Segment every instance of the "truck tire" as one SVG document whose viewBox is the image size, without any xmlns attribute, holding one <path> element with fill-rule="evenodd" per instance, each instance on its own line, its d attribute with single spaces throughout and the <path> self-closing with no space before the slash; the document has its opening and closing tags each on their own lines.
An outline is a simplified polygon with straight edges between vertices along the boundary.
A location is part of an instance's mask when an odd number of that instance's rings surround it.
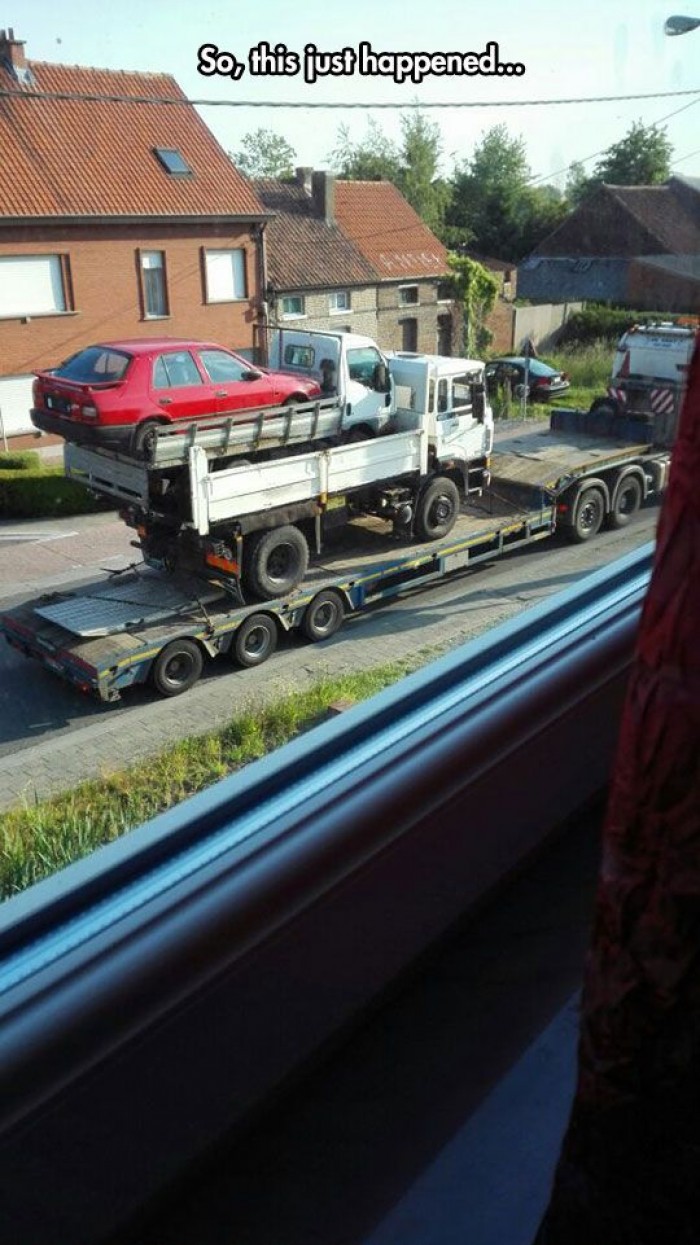
<svg viewBox="0 0 700 1245">
<path fill-rule="evenodd" d="M 583 543 L 592 538 L 600 531 L 605 515 L 605 499 L 601 489 L 593 486 L 582 489 L 577 500 L 573 526 L 568 531 L 570 539 L 575 543 Z"/>
<path fill-rule="evenodd" d="M 324 590 L 313 599 L 307 608 L 303 617 L 301 628 L 306 638 L 313 642 L 321 642 L 329 638 L 339 630 L 344 620 L 344 609 L 343 602 L 339 594 L 332 590 Z"/>
<path fill-rule="evenodd" d="M 373 439 L 376 435 L 376 429 L 365 423 L 360 425 L 356 425 L 344 431 L 341 435 L 341 444 L 351 444 Z"/>
<path fill-rule="evenodd" d="M 619 414 L 620 408 L 619 402 L 615 399 L 609 396 L 595 398 L 589 409 L 589 413 L 599 412 L 607 416 L 614 416 Z"/>
<path fill-rule="evenodd" d="M 156 440 L 157 428 L 162 425 L 160 421 L 154 418 L 150 418 L 142 421 L 136 426 L 131 438 L 131 451 L 134 456 L 140 459 L 150 460 L 151 452 Z"/>
<path fill-rule="evenodd" d="M 260 599 L 271 600 L 287 594 L 300 584 L 306 574 L 309 556 L 308 544 L 305 537 L 297 527 L 289 525 L 250 534 L 244 540 L 243 573 L 244 584 Z"/>
<path fill-rule="evenodd" d="M 245 668 L 251 668 L 262 664 L 276 650 L 278 635 L 277 625 L 270 615 L 260 613 L 249 615 L 234 633 L 232 652 L 238 664 Z"/>
<path fill-rule="evenodd" d="M 616 491 L 611 512 L 608 519 L 608 526 L 612 529 L 619 529 L 625 527 L 640 508 L 642 501 L 642 487 L 639 478 L 635 475 L 630 474 L 622 479 Z"/>
<path fill-rule="evenodd" d="M 415 516 L 415 532 L 419 539 L 428 541 L 441 538 L 449 534 L 453 527 L 459 514 L 460 503 L 458 487 L 449 477 L 437 477 L 428 484 L 419 496 Z"/>
<path fill-rule="evenodd" d="M 172 697 L 183 693 L 195 684 L 201 675 L 203 667 L 203 656 L 199 646 L 193 641 L 188 639 L 174 640 L 160 652 L 155 660 L 151 673 L 152 683 L 159 694 L 165 697 Z"/>
</svg>

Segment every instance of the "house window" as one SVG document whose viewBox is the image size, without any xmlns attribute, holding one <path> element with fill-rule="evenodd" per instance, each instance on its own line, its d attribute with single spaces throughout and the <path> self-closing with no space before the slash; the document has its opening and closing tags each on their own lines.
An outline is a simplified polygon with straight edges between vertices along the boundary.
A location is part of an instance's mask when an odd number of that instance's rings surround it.
<svg viewBox="0 0 700 1245">
<path fill-rule="evenodd" d="M 329 311 L 331 315 L 344 313 L 350 310 L 350 292 L 345 289 L 340 291 L 334 291 L 329 294 Z"/>
<path fill-rule="evenodd" d="M 68 257 L 63 255 L 24 255 L 0 258 L 0 318 L 20 317 L 56 314 L 69 310 L 71 301 Z"/>
<path fill-rule="evenodd" d="M 166 282 L 165 263 L 165 256 L 163 251 L 140 251 L 140 268 L 142 301 L 144 318 L 166 317 L 169 313 Z"/>
<path fill-rule="evenodd" d="M 204 250 L 204 265 L 206 288 L 206 300 L 209 304 L 242 300 L 247 297 L 246 274 L 246 257 L 244 248 L 234 248 L 236 249 Z"/>
<path fill-rule="evenodd" d="M 178 149 L 154 148 L 153 150 L 158 160 L 168 173 L 172 176 L 193 176 L 193 171 L 188 164 Z"/>
<path fill-rule="evenodd" d="M 449 282 L 439 282 L 437 286 L 437 300 L 440 302 L 445 302 L 452 301 L 454 297 Z"/>
<path fill-rule="evenodd" d="M 407 285 L 405 286 L 400 286 L 398 290 L 398 300 L 400 306 L 414 305 L 419 303 L 419 294 L 417 285 Z"/>
<path fill-rule="evenodd" d="M 296 318 L 306 316 L 305 303 L 305 298 L 301 295 L 281 297 L 281 314 L 283 318 Z"/>
</svg>

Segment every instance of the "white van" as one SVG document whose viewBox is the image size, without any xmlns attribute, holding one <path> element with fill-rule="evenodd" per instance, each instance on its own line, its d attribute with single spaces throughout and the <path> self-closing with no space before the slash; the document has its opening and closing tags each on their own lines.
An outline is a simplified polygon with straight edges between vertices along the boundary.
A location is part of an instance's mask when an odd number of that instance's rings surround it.
<svg viewBox="0 0 700 1245">
<path fill-rule="evenodd" d="M 623 334 L 618 343 L 614 359 L 612 375 L 607 396 L 621 409 L 636 413 L 663 414 L 677 412 L 685 386 L 688 368 L 695 344 L 696 332 L 694 328 L 668 323 L 659 323 L 632 327 Z M 598 406 L 607 400 L 600 399 Z"/>
</svg>

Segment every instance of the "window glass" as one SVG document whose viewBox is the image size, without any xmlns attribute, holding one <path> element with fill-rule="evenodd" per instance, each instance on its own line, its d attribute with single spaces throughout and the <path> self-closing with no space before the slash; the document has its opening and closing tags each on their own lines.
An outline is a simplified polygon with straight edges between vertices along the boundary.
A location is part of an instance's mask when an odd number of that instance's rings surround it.
<svg viewBox="0 0 700 1245">
<path fill-rule="evenodd" d="M 382 361 L 382 357 L 378 350 L 371 347 L 358 347 L 347 351 L 348 367 L 348 372 L 351 380 L 359 381 L 369 387 L 373 386 L 375 369 Z"/>
<path fill-rule="evenodd" d="M 168 315 L 168 307 L 166 289 L 164 255 L 163 251 L 142 251 L 140 257 L 144 307 L 144 313 L 146 317 L 162 317 Z"/>
<path fill-rule="evenodd" d="M 415 285 L 399 287 L 399 305 L 416 305 L 419 301 L 418 285 Z"/>
<path fill-rule="evenodd" d="M 253 366 L 248 362 L 237 358 L 233 355 L 223 350 L 208 349 L 199 351 L 199 357 L 207 374 L 212 382 L 240 381 L 245 373 L 249 372 Z"/>
<path fill-rule="evenodd" d="M 349 291 L 334 291 L 329 296 L 329 309 L 331 314 L 344 312 L 350 309 L 350 295 Z"/>
<path fill-rule="evenodd" d="M 154 364 L 153 379 L 154 388 L 159 389 L 200 385 L 203 381 L 192 356 L 188 351 L 177 351 L 160 355 Z"/>
<path fill-rule="evenodd" d="M 458 410 L 472 407 L 473 385 L 475 383 L 476 377 L 472 374 L 464 374 L 452 377 L 453 401 L 453 409 Z"/>
<path fill-rule="evenodd" d="M 283 356 L 284 364 L 290 366 L 304 368 L 313 368 L 315 356 L 315 351 L 313 347 L 290 343 L 285 346 Z"/>
<path fill-rule="evenodd" d="M 245 252 L 241 247 L 232 249 L 208 250 L 204 252 L 206 283 L 206 297 L 208 303 L 236 301 L 247 297 L 245 262 Z"/>
<path fill-rule="evenodd" d="M 281 312 L 284 317 L 288 317 L 301 316 L 305 315 L 305 300 L 303 296 L 298 295 L 294 296 L 284 296 L 281 300 Z"/>
<path fill-rule="evenodd" d="M 172 149 L 168 148 L 154 148 L 154 153 L 159 161 L 169 174 L 176 176 L 180 176 L 193 175 L 193 171 L 187 163 L 181 152 L 176 148 Z"/>
<path fill-rule="evenodd" d="M 131 359 L 129 354 L 99 346 L 93 346 L 80 351 L 55 369 L 55 375 L 81 383 L 96 383 L 122 379 Z"/>
</svg>

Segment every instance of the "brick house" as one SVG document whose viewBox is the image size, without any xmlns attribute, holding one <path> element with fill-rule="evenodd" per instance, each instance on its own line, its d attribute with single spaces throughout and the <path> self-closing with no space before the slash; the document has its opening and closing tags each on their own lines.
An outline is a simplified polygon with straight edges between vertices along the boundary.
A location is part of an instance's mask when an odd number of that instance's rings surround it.
<svg viewBox="0 0 700 1245">
<path fill-rule="evenodd" d="M 577 299 L 612 302 L 641 310 L 696 313 L 700 312 L 700 180 L 673 176 L 663 186 L 603 186 L 580 204 L 532 253 L 518 268 L 518 294 L 535 302 L 569 302 Z"/>
<path fill-rule="evenodd" d="M 453 353 L 454 318 L 452 301 L 446 293 L 444 283 L 449 274 L 447 251 L 394 185 L 387 181 L 337 181 L 335 198 L 336 219 L 341 229 L 373 267 L 377 283 L 377 330 L 379 344 L 386 348 L 449 355 Z"/>
<path fill-rule="evenodd" d="M 0 409 L 5 436 L 30 430 L 31 372 L 54 365 L 91 341 L 156 335 L 204 337 L 253 353 L 264 326 L 262 233 L 267 216 L 248 182 L 237 170 L 169 75 L 113 71 L 26 61 L 23 44 L 11 30 L 0 36 L 0 148 L 3 154 L 0 166 Z M 156 102 L 165 99 L 183 99 L 182 106 Z M 51 98 L 54 93 L 70 93 L 71 99 Z"/>
<path fill-rule="evenodd" d="M 452 354 L 454 323 L 452 302 L 440 287 L 449 274 L 446 250 L 391 182 L 340 181 L 328 173 L 300 167 L 294 181 L 257 180 L 252 184 L 265 207 L 276 214 L 266 230 L 267 263 L 272 295 L 271 319 L 282 325 L 296 320 L 308 328 L 356 331 L 372 337 L 384 348 Z"/>
<path fill-rule="evenodd" d="M 297 321 L 300 327 L 316 330 L 357 332 L 377 339 L 377 296 L 375 271 L 357 248 L 343 233 L 336 222 L 334 212 L 335 179 L 324 173 L 314 173 L 309 169 L 298 169 L 296 180 L 260 179 L 253 181 L 253 187 L 264 208 L 272 214 L 265 231 L 266 265 L 268 277 L 267 296 L 271 324 L 292 327 Z"/>
</svg>

